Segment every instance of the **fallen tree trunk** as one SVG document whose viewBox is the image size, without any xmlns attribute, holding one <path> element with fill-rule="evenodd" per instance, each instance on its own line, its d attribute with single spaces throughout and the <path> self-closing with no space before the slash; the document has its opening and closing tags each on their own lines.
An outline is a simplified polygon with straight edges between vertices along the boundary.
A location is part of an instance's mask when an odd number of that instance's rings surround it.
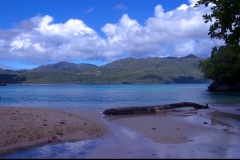
<svg viewBox="0 0 240 160">
<path fill-rule="evenodd" d="M 103 114 L 106 115 L 131 115 L 148 114 L 154 114 L 160 112 L 162 110 L 172 109 L 184 107 L 194 107 L 196 109 L 205 109 L 209 108 L 208 105 L 208 104 L 204 106 L 196 103 L 188 102 L 181 102 L 179 103 L 167 104 L 163 105 L 149 106 L 133 107 L 129 107 L 113 108 L 108 109 L 104 110 Z"/>
</svg>

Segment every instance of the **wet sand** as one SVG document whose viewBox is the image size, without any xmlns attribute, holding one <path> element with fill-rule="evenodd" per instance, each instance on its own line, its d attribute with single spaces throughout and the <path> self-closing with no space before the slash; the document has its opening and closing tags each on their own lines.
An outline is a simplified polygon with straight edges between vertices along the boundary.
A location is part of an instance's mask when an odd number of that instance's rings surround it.
<svg viewBox="0 0 240 160">
<path fill-rule="evenodd" d="M 204 134 L 208 135 L 212 135 L 225 132 L 234 135 L 240 134 L 240 111 L 238 114 L 228 113 L 221 111 L 210 109 L 206 110 L 206 109 L 199 110 L 190 108 L 188 109 L 174 109 L 162 111 L 161 113 L 153 115 L 129 116 L 103 116 L 108 120 L 113 121 L 117 124 L 126 128 L 137 131 L 147 136 L 154 141 L 162 143 L 176 144 L 194 142 L 194 137 L 200 136 Z M 233 122 L 227 122 L 226 120 L 230 118 L 237 121 L 234 126 Z"/>
<path fill-rule="evenodd" d="M 75 116 L 81 119 L 81 124 L 87 122 L 90 127 L 87 133 L 83 131 L 86 126 L 80 125 L 82 131 L 78 131 L 77 137 L 90 149 L 84 150 L 84 154 L 79 155 L 79 151 L 81 147 L 76 149 L 76 153 L 71 153 L 72 157 L 79 158 L 240 158 L 240 111 L 236 109 L 228 109 L 224 108 L 220 109 L 213 108 L 207 109 L 198 109 L 186 108 L 184 109 L 177 109 L 167 110 L 157 114 L 151 115 L 129 116 L 105 116 L 101 113 L 93 111 L 71 111 L 69 112 L 59 111 L 67 114 L 71 114 L 71 116 L 66 116 L 70 119 Z M 62 150 L 60 155 L 59 153 L 57 158 L 66 157 Z M 96 132 L 92 133 L 89 137 L 89 131 L 96 131 L 96 127 L 99 129 L 96 136 Z M 69 144 L 68 143 L 69 147 L 77 145 Z M 71 129 L 76 131 L 78 127 Z M 99 138 L 97 135 L 101 136 L 106 138 Z M 56 122 L 60 121 L 62 119 L 58 119 Z M 47 139 L 44 139 L 45 145 Z"/>
<path fill-rule="evenodd" d="M 102 116 L 108 126 L 117 132 L 121 137 L 126 137 L 120 141 L 122 148 L 117 148 L 118 154 L 114 154 L 109 152 L 103 156 L 107 158 L 240 158 L 240 113 L 238 109 L 222 107 L 216 107 L 218 108 L 202 109 L 194 109 L 190 108 L 165 110 L 158 114 L 152 115 L 128 116 Z M 107 149 L 99 149 L 99 151 L 89 156 L 96 158 Z M 122 134 L 118 133 L 122 132 Z"/>
<path fill-rule="evenodd" d="M 107 139 L 88 142 L 90 143 L 84 147 L 95 148 L 87 150 L 85 154 L 81 155 L 74 155 L 75 158 L 240 158 L 240 114 L 239 110 L 233 108 L 217 107 L 216 108 L 204 109 L 185 108 L 166 110 L 158 114 L 133 116 L 106 116 L 102 115 L 102 122 L 109 127 L 114 134 Z M 83 115 L 90 118 L 95 116 L 90 116 L 92 112 L 88 111 L 88 113 Z"/>
</svg>

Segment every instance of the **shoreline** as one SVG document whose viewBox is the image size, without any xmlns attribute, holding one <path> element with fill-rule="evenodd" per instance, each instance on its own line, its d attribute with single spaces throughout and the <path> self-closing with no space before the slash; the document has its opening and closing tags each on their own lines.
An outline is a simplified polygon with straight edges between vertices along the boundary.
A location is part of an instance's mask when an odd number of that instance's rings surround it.
<svg viewBox="0 0 240 160">
<path fill-rule="evenodd" d="M 0 107 L 0 131 L 1 135 L 0 144 L 0 156 L 2 156 L 15 152 L 32 148 L 34 147 L 57 143 L 66 142 L 80 141 L 90 139 L 103 138 L 110 133 L 110 130 L 105 126 L 95 122 L 86 119 L 82 117 L 71 112 L 53 109 L 40 108 L 22 107 Z"/>
<path fill-rule="evenodd" d="M 100 112 L 94 111 L 88 111 L 74 110 L 66 111 L 49 109 L 37 108 L 0 107 L 0 111 L 4 108 L 14 108 L 15 112 L 9 111 L 8 116 L 16 115 L 25 109 L 29 111 L 36 110 L 38 114 L 42 111 L 56 115 L 60 118 L 62 113 L 67 121 L 63 121 L 62 118 L 56 120 L 56 117 L 47 117 L 49 121 L 54 118 L 56 123 L 54 123 L 57 127 L 66 125 L 67 123 L 74 124 L 76 120 L 81 124 L 68 130 L 67 134 L 63 130 L 64 136 L 57 135 L 57 139 L 61 139 L 61 142 L 79 141 L 92 140 L 97 141 L 97 145 L 95 149 L 86 153 L 83 158 L 142 158 L 146 156 L 146 158 L 187 158 L 185 157 L 194 158 L 215 158 L 219 157 L 234 158 L 240 158 L 240 153 L 232 153 L 232 150 L 240 149 L 240 141 L 239 137 L 240 133 L 240 110 L 236 109 L 221 109 L 211 108 L 206 110 L 187 108 L 181 109 L 173 109 L 162 111 L 161 113 L 149 115 L 127 116 L 108 116 L 104 115 Z M 35 143 L 31 142 L 22 143 L 22 149 L 27 149 L 41 145 L 46 145 L 48 140 L 52 138 L 52 134 L 50 137 L 45 137 L 45 139 L 40 139 L 41 143 L 36 140 Z M 185 154 L 191 151 L 195 153 L 194 156 L 186 156 Z M 30 116 L 32 122 L 40 117 Z M 151 154 L 147 150 L 153 147 L 154 149 Z M 166 155 L 166 152 L 171 152 L 171 156 Z M 60 141 L 54 141 L 53 143 L 60 143 Z M 16 149 L 13 151 L 19 151 L 20 148 Z M 43 114 L 42 119 L 47 116 Z M 61 122 L 67 122 L 64 124 L 58 123 Z M 0 147 L 0 152 L 2 152 L 2 147 Z M 222 155 L 224 150 L 226 155 Z M 139 145 L 134 146 L 135 142 Z M 4 152 L 8 154 L 13 152 Z M 225 148 L 226 145 L 231 147 Z M 43 128 L 48 126 L 40 126 Z M 171 150 L 167 149 L 171 146 Z M 181 147 L 183 144 L 185 147 Z M 86 123 L 89 125 L 84 125 Z"/>
<path fill-rule="evenodd" d="M 227 124 L 224 120 L 218 121 L 219 117 L 224 116 L 227 118 L 231 117 L 240 122 L 240 116 L 229 113 L 211 109 L 207 111 L 205 110 L 200 110 L 194 109 L 188 108 L 190 109 L 176 109 L 166 110 L 153 115 L 141 115 L 119 116 L 104 116 L 108 121 L 113 121 L 120 126 L 127 128 L 131 130 L 134 130 L 143 134 L 151 139 L 156 142 L 167 144 L 177 144 L 186 143 L 194 141 L 193 137 L 201 136 L 203 134 L 217 134 L 225 132 L 235 135 L 240 134 L 240 130 L 236 130 L 231 124 Z M 204 113 L 204 116 L 200 115 Z M 210 119 L 206 118 L 210 116 Z"/>
</svg>

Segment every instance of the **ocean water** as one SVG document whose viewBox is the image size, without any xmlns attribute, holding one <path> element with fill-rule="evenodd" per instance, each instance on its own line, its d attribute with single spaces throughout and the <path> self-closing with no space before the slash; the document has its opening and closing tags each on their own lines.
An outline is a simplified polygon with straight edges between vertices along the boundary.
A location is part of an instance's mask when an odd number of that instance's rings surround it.
<svg viewBox="0 0 240 160">
<path fill-rule="evenodd" d="M 203 105 L 208 104 L 210 108 L 214 108 L 219 107 L 229 109 L 230 107 L 233 112 L 240 108 L 240 93 L 224 92 L 226 93 L 213 93 L 206 91 L 208 84 L 161 84 L 157 85 L 153 84 L 129 85 L 99 85 L 57 84 L 30 85 L 24 84 L 15 84 L 0 87 L 0 106 L 15 107 L 38 107 L 68 110 L 86 110 L 102 112 L 106 109 L 118 107 L 137 106 L 145 106 L 174 103 L 183 102 L 191 102 L 198 103 Z M 57 144 L 51 144 L 22 151 L 13 153 L 9 155 L 1 158 L 240 158 L 240 143 L 239 135 L 225 134 L 203 136 L 204 138 L 200 137 L 199 142 L 196 137 L 195 143 L 180 144 L 176 145 L 158 143 L 154 142 L 147 137 L 137 132 L 122 127 L 103 119 L 104 123 L 114 129 L 117 134 L 107 139 L 98 139 L 75 142 L 68 142 Z M 231 120 L 230 125 L 235 124 L 240 131 L 239 123 Z M 212 142 L 210 147 L 208 142 Z M 189 118 L 198 118 L 196 117 L 186 117 Z M 222 141 L 217 140 L 222 139 Z"/>
<path fill-rule="evenodd" d="M 154 105 L 184 102 L 192 102 L 202 104 L 202 105 L 209 104 L 209 106 L 223 106 L 227 107 L 231 106 L 233 107 L 240 104 L 240 92 L 236 93 L 213 93 L 206 91 L 208 84 L 160 84 L 156 85 L 151 84 L 131 85 L 99 85 L 91 84 L 87 85 L 73 84 L 42 84 L 40 85 L 36 84 L 32 85 L 26 84 L 16 84 L 10 85 L 0 87 L 0 106 L 21 107 L 38 107 L 68 110 L 83 110 L 102 111 L 109 108 L 121 107 Z"/>
</svg>

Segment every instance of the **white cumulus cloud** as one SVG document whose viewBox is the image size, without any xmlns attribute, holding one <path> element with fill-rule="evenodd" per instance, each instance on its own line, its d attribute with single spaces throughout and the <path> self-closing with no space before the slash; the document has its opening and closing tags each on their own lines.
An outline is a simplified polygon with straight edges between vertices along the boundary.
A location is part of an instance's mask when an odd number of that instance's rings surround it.
<svg viewBox="0 0 240 160">
<path fill-rule="evenodd" d="M 70 19 L 63 23 L 54 23 L 54 17 L 49 15 L 41 16 L 36 16 L 30 19 L 21 22 L 14 28 L 6 30 L 0 30 L 0 59 L 3 61 L 19 61 L 43 64 L 53 62 L 77 60 L 103 60 L 112 61 L 126 56 L 139 57 L 146 57 L 185 56 L 189 54 L 194 54 L 200 57 L 208 57 L 213 46 L 221 44 L 221 42 L 214 40 L 210 40 L 207 34 L 209 29 L 209 24 L 205 24 L 201 16 L 211 11 L 203 6 L 194 9 L 195 0 L 189 0 L 190 5 L 184 4 L 171 11 L 165 12 L 161 5 L 155 6 L 153 16 L 146 19 L 145 24 L 141 26 L 136 19 L 133 19 L 126 14 L 122 15 L 117 24 L 106 23 L 100 30 L 107 36 L 104 38 L 100 37 L 96 31 L 85 24 L 82 20 L 76 19 Z"/>
</svg>

